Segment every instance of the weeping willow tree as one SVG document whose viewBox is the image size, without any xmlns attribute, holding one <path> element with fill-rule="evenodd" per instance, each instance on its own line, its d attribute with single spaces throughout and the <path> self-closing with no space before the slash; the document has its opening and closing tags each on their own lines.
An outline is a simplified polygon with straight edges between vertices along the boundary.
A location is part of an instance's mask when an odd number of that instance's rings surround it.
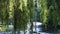
<svg viewBox="0 0 60 34">
<path fill-rule="evenodd" d="M 0 12 L 1 22 L 3 26 L 2 25 L 2 30 L 5 31 L 7 27 L 9 17 L 8 19 L 9 15 L 8 14 L 8 0 L 0 0 Z"/>
<path fill-rule="evenodd" d="M 44 29 L 46 30 L 50 30 L 48 29 L 55 30 L 57 29 L 58 22 L 58 18 L 57 20 L 58 17 L 58 14 L 57 9 L 58 9 L 57 5 L 56 0 L 44 0 L 42 1 L 40 0 L 40 18 L 42 23 L 43 21 Z"/>
<path fill-rule="evenodd" d="M 28 3 L 27 6 L 30 13 L 30 21 L 31 25 L 30 30 L 31 28 L 31 34 L 33 34 L 33 11 L 34 13 L 33 9 L 34 5 L 33 0 L 28 0 L 27 3 Z"/>
<path fill-rule="evenodd" d="M 48 21 L 47 17 L 49 13 L 47 5 L 47 0 L 40 0 L 40 20 L 43 24 L 44 25 L 44 29 L 48 28 L 47 27 L 47 19 Z"/>
<path fill-rule="evenodd" d="M 8 11 L 9 15 L 9 24 L 14 22 L 13 18 L 14 20 L 14 6 L 13 8 L 15 0 L 9 0 L 9 4 L 8 8 L 9 12 Z"/>
<path fill-rule="evenodd" d="M 2 24 L 2 12 L 1 8 L 2 8 L 1 4 L 1 0 L 0 2 L 0 26 Z M 1 29 L 0 29 L 1 32 L 3 30 Z M 0 27 L 0 28 L 1 28 L 2 27 Z"/>
<path fill-rule="evenodd" d="M 13 25 L 11 24 L 15 25 L 13 24 L 14 22 L 14 6 L 13 8 L 15 0 L 9 0 L 8 5 L 8 14 L 9 12 L 8 16 L 9 15 L 8 19 L 9 17 L 8 25 Z M 14 32 L 14 27 L 10 27 L 8 26 L 7 30 L 9 30 L 9 28 L 12 32 L 13 34 Z"/>
<path fill-rule="evenodd" d="M 18 34 L 21 34 L 19 33 L 21 29 L 22 30 L 25 31 L 25 29 L 26 29 L 29 18 L 29 11 L 27 11 L 27 0 L 26 1 L 24 0 L 17 0 L 19 1 L 15 0 L 14 11 L 14 29 L 15 31 L 18 30 Z M 24 32 L 24 34 L 25 34 L 25 33 Z"/>
<path fill-rule="evenodd" d="M 3 24 L 7 24 L 8 22 L 8 16 L 9 18 L 8 13 L 8 1 L 6 0 L 7 1 L 2 0 L 2 22 Z"/>
<path fill-rule="evenodd" d="M 13 1 L 11 0 L 1 0 L 0 6 L 1 8 L 0 7 L 1 13 L 0 11 L 1 15 L 0 13 L 1 18 L 1 22 L 3 26 L 5 26 L 6 29 L 6 25 L 8 29 L 8 24 L 12 22 L 10 22 L 11 20 L 12 18 L 13 20 Z"/>
<path fill-rule="evenodd" d="M 30 17 L 29 12 L 27 6 L 27 0 L 23 0 L 23 7 L 22 5 L 23 13 L 23 20 L 22 18 L 23 22 L 24 25 L 21 26 L 25 29 L 23 29 L 25 32 L 27 25 L 27 24 L 29 21 L 29 15 Z M 25 33 L 24 32 L 24 34 L 25 34 Z"/>
<path fill-rule="evenodd" d="M 0 24 L 2 24 L 2 5 L 1 7 L 2 3 L 1 5 L 2 1 L 0 1 Z"/>
<path fill-rule="evenodd" d="M 14 11 L 14 34 L 16 34 L 16 30 L 18 29 L 18 34 L 19 34 L 19 33 L 21 26 L 22 23 L 20 21 L 21 17 L 19 17 L 23 14 L 20 13 L 23 11 L 19 10 L 19 4 L 20 6 L 19 0 L 17 0 L 19 1 L 15 0 Z"/>
<path fill-rule="evenodd" d="M 60 27 L 60 15 L 59 17 L 60 13 L 60 0 L 56 0 L 58 8 L 57 13 L 58 13 L 57 17 L 58 15 L 57 20 L 58 18 L 58 24 Z"/>
<path fill-rule="evenodd" d="M 57 29 L 58 21 L 57 17 L 58 19 L 57 14 L 58 16 L 57 9 L 58 9 L 57 5 L 56 0 L 49 0 L 48 3 L 49 14 L 48 21 L 47 26 L 48 24 L 48 29 L 52 29 L 54 31 Z"/>
</svg>

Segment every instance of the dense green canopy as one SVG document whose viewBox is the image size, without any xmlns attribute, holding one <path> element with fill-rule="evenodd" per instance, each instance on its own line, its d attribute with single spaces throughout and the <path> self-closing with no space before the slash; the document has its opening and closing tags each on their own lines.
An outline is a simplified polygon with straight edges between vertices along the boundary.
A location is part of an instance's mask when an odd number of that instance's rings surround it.
<svg viewBox="0 0 60 34">
<path fill-rule="evenodd" d="M 3 25 L 2 27 L 4 26 L 5 27 L 6 26 L 6 28 L 5 29 L 7 29 L 7 28 L 9 24 L 12 23 L 14 25 L 14 30 L 16 31 L 16 30 L 24 30 L 25 31 L 26 28 L 27 28 L 27 24 L 29 22 L 31 23 L 31 30 L 33 28 L 33 21 L 36 21 L 37 18 L 36 18 L 36 16 L 38 13 L 36 14 L 37 11 L 34 9 L 35 8 L 35 6 L 37 7 L 36 9 L 38 8 L 39 11 L 38 12 L 39 12 L 39 16 L 37 16 L 37 17 L 39 17 L 40 22 L 42 22 L 44 26 L 44 29 L 54 28 L 54 29 L 57 29 L 57 26 L 60 26 L 60 0 L 0 0 L 0 25 Z M 36 3 L 37 2 L 37 3 Z M 36 5 L 35 4 L 36 4 Z M 38 7 L 37 6 L 38 6 Z"/>
</svg>

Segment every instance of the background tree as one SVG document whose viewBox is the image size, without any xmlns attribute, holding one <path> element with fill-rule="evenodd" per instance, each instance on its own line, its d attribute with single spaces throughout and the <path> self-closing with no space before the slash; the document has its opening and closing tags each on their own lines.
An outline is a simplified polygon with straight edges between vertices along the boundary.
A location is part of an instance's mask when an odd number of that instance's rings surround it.
<svg viewBox="0 0 60 34">
<path fill-rule="evenodd" d="M 48 2 L 48 6 L 47 6 L 49 10 L 48 22 L 47 25 L 48 25 L 48 29 L 51 28 L 49 29 L 56 30 L 57 28 L 58 23 L 57 20 L 57 12 L 58 6 L 57 8 L 56 0 L 49 0 Z"/>
<path fill-rule="evenodd" d="M 44 1 L 40 0 L 40 20 L 43 24 L 44 25 L 44 29 L 47 29 L 47 17 L 49 13 L 47 5 L 47 0 L 42 0 Z"/>
<path fill-rule="evenodd" d="M 9 18 L 8 11 L 8 0 L 0 0 L 1 3 L 0 4 L 1 9 L 0 7 L 1 12 L 0 10 L 1 15 L 0 13 L 1 21 L 2 24 L 0 25 L 4 25 L 2 27 L 2 31 L 4 28 L 4 32 L 6 30 L 8 23 L 8 18 L 9 20 L 8 16 Z"/>
<path fill-rule="evenodd" d="M 34 13 L 33 8 L 34 4 L 33 6 L 33 0 L 28 0 L 27 3 L 28 3 L 27 6 L 30 14 L 30 18 L 31 28 L 30 27 L 31 30 L 31 34 L 33 34 L 33 11 Z"/>
<path fill-rule="evenodd" d="M 20 30 L 26 31 L 25 30 L 27 26 L 27 24 L 29 20 L 29 13 L 27 9 L 27 3 L 26 5 L 27 0 L 26 1 L 22 0 L 17 0 L 19 1 L 15 0 L 14 11 L 14 29 L 18 31 L 18 34 L 19 34 Z M 24 32 L 24 34 L 25 34 L 25 33 Z"/>
<path fill-rule="evenodd" d="M 57 6 L 58 7 L 57 10 L 57 14 L 58 18 L 57 16 L 58 22 L 59 27 L 60 25 L 60 15 L 59 17 L 60 13 L 60 0 L 56 0 Z"/>
</svg>

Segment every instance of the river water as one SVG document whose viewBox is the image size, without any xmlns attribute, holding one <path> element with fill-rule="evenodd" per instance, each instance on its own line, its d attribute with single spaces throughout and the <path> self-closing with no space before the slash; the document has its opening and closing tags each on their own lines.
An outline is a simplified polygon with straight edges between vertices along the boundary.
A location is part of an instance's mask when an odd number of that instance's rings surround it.
<svg viewBox="0 0 60 34">
<path fill-rule="evenodd" d="M 60 34 L 60 30 L 58 30 L 55 32 L 51 31 L 53 32 L 50 32 L 46 31 L 48 32 L 43 32 L 42 29 L 43 25 L 42 27 L 42 23 L 38 22 L 36 22 L 36 27 L 34 22 L 33 25 L 34 23 L 33 30 L 33 34 Z M 0 32 L 0 34 L 12 34 L 12 31 L 8 31 L 6 32 Z M 30 31 L 28 30 L 27 29 L 25 34 L 30 34 Z M 24 34 L 24 31 L 20 31 L 20 34 Z M 17 33 L 17 32 L 16 31 L 16 33 Z"/>
</svg>

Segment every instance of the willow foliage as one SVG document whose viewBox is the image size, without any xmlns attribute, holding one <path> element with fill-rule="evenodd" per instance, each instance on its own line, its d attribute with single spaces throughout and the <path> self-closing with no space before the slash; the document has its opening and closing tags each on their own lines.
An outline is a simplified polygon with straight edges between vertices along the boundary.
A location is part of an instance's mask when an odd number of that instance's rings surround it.
<svg viewBox="0 0 60 34">
<path fill-rule="evenodd" d="M 17 0 L 19 1 L 15 0 L 15 4 L 14 11 L 14 27 L 18 29 L 22 29 L 22 30 L 26 29 L 28 21 L 29 21 L 29 13 L 27 9 L 27 3 L 26 2 L 27 0 L 26 1 L 22 0 Z"/>
</svg>

